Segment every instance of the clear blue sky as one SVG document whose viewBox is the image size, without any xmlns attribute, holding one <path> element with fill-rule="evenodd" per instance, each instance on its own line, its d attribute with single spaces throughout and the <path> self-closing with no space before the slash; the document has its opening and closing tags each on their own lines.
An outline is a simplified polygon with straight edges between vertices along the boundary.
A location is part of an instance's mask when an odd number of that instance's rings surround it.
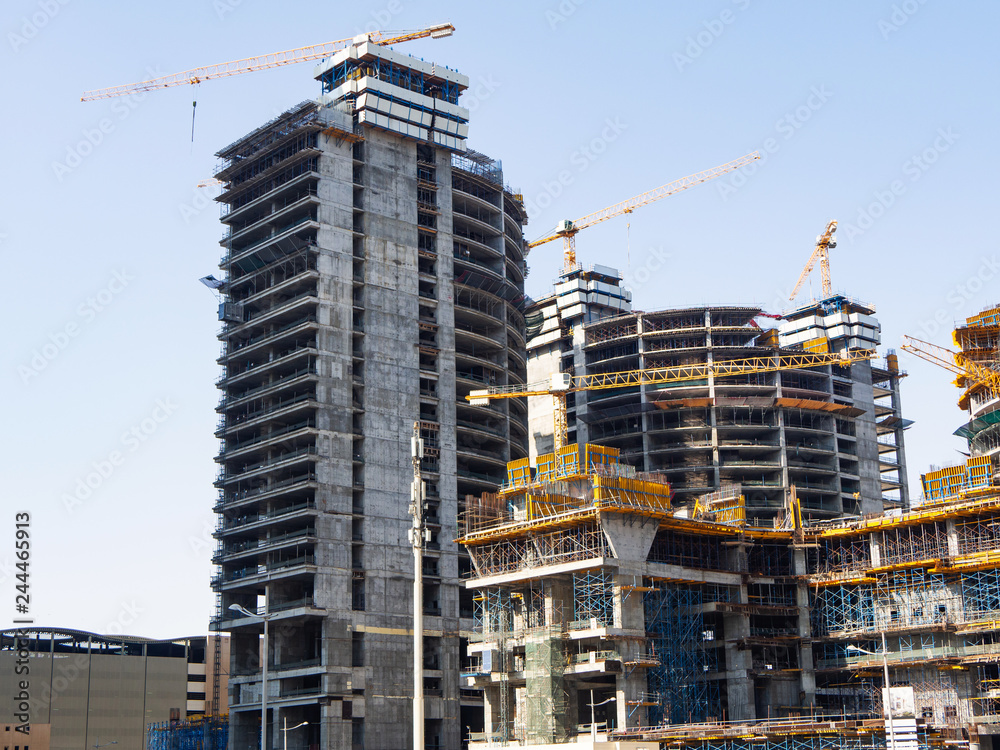
<svg viewBox="0 0 1000 750">
<path fill-rule="evenodd" d="M 876 304 L 888 347 L 906 332 L 947 344 L 952 323 L 999 299 L 993 218 L 998 171 L 998 5 L 925 0 L 805 3 L 722 0 L 694 3 L 507 2 L 502 4 L 389 2 L 357 3 L 190 0 L 156 4 L 70 0 L 10 0 L 1 27 L 5 195 L 0 205 L 0 250 L 8 273 L 4 300 L 9 321 L 2 380 L 6 406 L 2 442 L 6 482 L 0 542 L 0 625 L 14 618 L 13 513 L 24 508 L 33 512 L 32 614 L 39 624 L 166 637 L 204 632 L 215 600 L 209 589 L 217 390 L 216 300 L 196 279 L 218 269 L 219 212 L 194 185 L 214 172 L 214 152 L 283 110 L 318 93 L 309 64 L 153 93 L 137 101 L 78 102 L 82 91 L 217 62 L 346 37 L 367 29 L 411 29 L 446 20 L 458 27 L 452 39 L 413 41 L 399 49 L 459 69 L 472 78 L 470 145 L 503 161 L 506 176 L 534 209 L 526 234 L 535 239 L 563 218 L 573 218 L 759 148 L 771 152 L 740 184 L 718 180 L 586 231 L 578 237 L 579 259 L 625 269 L 639 309 L 710 303 L 758 303 L 779 311 L 827 220 L 841 221 L 840 242 L 832 257 L 834 287 Z M 964 445 L 950 434 L 963 421 L 947 374 L 907 357 L 903 395 L 912 492 L 927 465 L 955 461 Z M 555 242 L 532 253 L 528 292 L 536 296 L 548 290 L 561 262 Z M 80 480 L 102 468 L 107 475 L 89 497 L 67 508 Z M 194 144 L 190 137 L 192 99 L 199 101 Z"/>
</svg>

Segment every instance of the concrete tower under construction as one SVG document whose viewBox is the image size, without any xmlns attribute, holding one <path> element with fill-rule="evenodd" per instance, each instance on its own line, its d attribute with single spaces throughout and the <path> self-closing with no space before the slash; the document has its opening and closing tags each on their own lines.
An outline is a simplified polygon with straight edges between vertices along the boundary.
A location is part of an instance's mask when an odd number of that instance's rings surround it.
<svg viewBox="0 0 1000 750">
<path fill-rule="evenodd" d="M 619 449 L 624 460 L 641 470 L 663 473 L 672 486 L 676 502 L 685 502 L 727 486 L 741 486 L 750 518 L 759 523 L 782 514 L 791 487 L 795 485 L 805 516 L 819 519 L 870 513 L 910 504 L 906 486 L 903 431 L 911 424 L 900 416 L 899 382 L 902 376 L 892 355 L 882 363 L 858 362 L 848 367 L 836 365 L 628 388 L 576 392 L 568 394 L 568 435 L 570 442 L 601 444 Z M 716 305 L 635 313 L 616 269 L 597 266 L 561 275 L 553 294 L 534 303 L 529 312 L 528 381 L 542 381 L 553 371 L 579 376 L 722 362 L 798 350 L 837 352 L 847 349 L 875 349 L 880 339 L 873 308 L 839 296 L 779 316 L 765 314 L 761 307 Z M 531 399 L 532 456 L 552 451 L 552 400 L 544 396 Z M 761 324 L 782 317 L 777 329 Z"/>
<path fill-rule="evenodd" d="M 410 744 L 413 553 L 407 538 L 411 462 L 410 437 L 416 421 L 424 440 L 425 518 L 431 531 L 423 557 L 425 734 L 428 748 L 459 748 L 466 729 L 481 722 L 481 694 L 460 688 L 458 678 L 473 611 L 472 595 L 457 584 L 470 565 L 454 541 L 461 498 L 492 488 L 503 480 L 505 462 L 527 456 L 527 414 L 523 401 L 473 408 L 462 397 L 482 383 L 521 384 L 526 376 L 523 300 L 525 212 L 520 197 L 505 184 L 501 163 L 466 148 L 469 112 L 459 102 L 469 78 L 451 69 L 363 41 L 334 54 L 315 69 L 323 95 L 287 111 L 219 151 L 223 236 L 220 380 L 216 577 L 217 612 L 213 627 L 232 634 L 230 697 L 231 748 L 259 748 L 262 688 L 261 635 L 267 623 L 267 748 L 399 748 Z M 233 604 L 260 613 L 253 618 L 236 614 Z M 283 737 L 280 729 L 306 724 Z"/>
</svg>

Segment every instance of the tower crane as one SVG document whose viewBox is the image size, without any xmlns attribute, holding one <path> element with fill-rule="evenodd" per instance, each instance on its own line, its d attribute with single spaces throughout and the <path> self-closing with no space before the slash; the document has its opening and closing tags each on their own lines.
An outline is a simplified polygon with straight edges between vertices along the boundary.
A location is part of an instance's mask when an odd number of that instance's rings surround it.
<svg viewBox="0 0 1000 750">
<path fill-rule="evenodd" d="M 962 388 L 973 385 L 977 385 L 987 388 L 996 394 L 1000 394 L 1000 372 L 973 360 L 963 353 L 959 352 L 908 336 L 903 336 L 902 349 L 938 366 L 956 375 L 956 385 Z M 968 390 L 959 402 L 961 408 L 967 408 L 969 395 Z"/>
<path fill-rule="evenodd" d="M 837 228 L 837 221 L 830 221 L 823 234 L 817 237 L 815 248 L 804 268 L 790 296 L 790 302 L 795 299 L 803 283 L 812 270 L 818 260 L 820 264 L 822 283 L 823 297 L 829 297 L 832 293 L 832 288 L 829 257 L 829 250 L 836 247 L 836 240 L 833 236 Z"/>
<path fill-rule="evenodd" d="M 287 65 L 323 59 L 340 50 L 354 44 L 369 42 L 385 46 L 427 37 L 438 38 L 450 36 L 454 31 L 454 26 L 445 23 L 413 31 L 376 31 L 349 38 L 197 68 L 139 82 L 84 92 L 80 101 L 90 101 L 122 96 L 181 85 L 195 85 L 204 81 Z"/>
<path fill-rule="evenodd" d="M 574 221 L 561 220 L 553 232 L 528 244 L 529 250 L 562 237 L 564 243 L 564 273 L 568 273 L 576 268 L 575 235 L 581 230 L 623 214 L 627 214 L 640 207 L 690 188 L 747 165 L 760 158 L 759 152 L 755 151 L 740 158 L 714 168 L 682 178 L 585 216 Z"/>
<path fill-rule="evenodd" d="M 711 376 L 722 377 L 796 369 L 832 364 L 842 365 L 872 359 L 875 351 L 858 349 L 836 353 L 790 352 L 768 357 L 750 357 L 742 359 L 658 368 L 641 369 L 621 372 L 574 376 L 567 373 L 553 373 L 549 382 L 509 386 L 495 386 L 470 392 L 466 399 L 473 406 L 487 406 L 491 400 L 549 395 L 553 398 L 554 442 L 556 451 L 568 444 L 566 395 L 571 392 L 599 390 L 646 385 L 656 385 L 706 379 Z"/>
</svg>

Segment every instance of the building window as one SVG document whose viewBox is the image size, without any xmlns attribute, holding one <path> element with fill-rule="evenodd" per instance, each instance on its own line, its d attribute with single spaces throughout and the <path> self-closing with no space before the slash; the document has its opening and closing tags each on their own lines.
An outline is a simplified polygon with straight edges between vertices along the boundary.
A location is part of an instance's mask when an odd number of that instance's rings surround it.
<svg viewBox="0 0 1000 750">
<path fill-rule="evenodd" d="M 352 718 L 352 750 L 363 750 L 364 746 L 364 723 L 363 718 L 356 718 Z"/>
<path fill-rule="evenodd" d="M 352 582 L 352 609 L 356 611 L 365 611 L 365 580 L 363 576 L 354 578 Z"/>
<path fill-rule="evenodd" d="M 358 632 L 352 632 L 352 667 L 359 667 L 364 666 L 364 633 Z"/>
</svg>

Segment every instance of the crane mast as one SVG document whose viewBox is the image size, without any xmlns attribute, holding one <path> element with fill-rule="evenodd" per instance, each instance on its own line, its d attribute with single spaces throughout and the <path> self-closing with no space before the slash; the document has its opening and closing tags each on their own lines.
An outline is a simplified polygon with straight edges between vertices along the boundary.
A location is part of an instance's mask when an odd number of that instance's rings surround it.
<svg viewBox="0 0 1000 750">
<path fill-rule="evenodd" d="M 815 249 L 806 264 L 788 300 L 793 301 L 798 294 L 805 280 L 814 268 L 817 260 L 820 264 L 823 294 L 824 298 L 832 296 L 832 286 L 829 257 L 829 249 L 837 247 L 836 240 L 833 236 L 837 228 L 837 221 L 830 221 L 823 234 L 817 237 Z"/>
</svg>

